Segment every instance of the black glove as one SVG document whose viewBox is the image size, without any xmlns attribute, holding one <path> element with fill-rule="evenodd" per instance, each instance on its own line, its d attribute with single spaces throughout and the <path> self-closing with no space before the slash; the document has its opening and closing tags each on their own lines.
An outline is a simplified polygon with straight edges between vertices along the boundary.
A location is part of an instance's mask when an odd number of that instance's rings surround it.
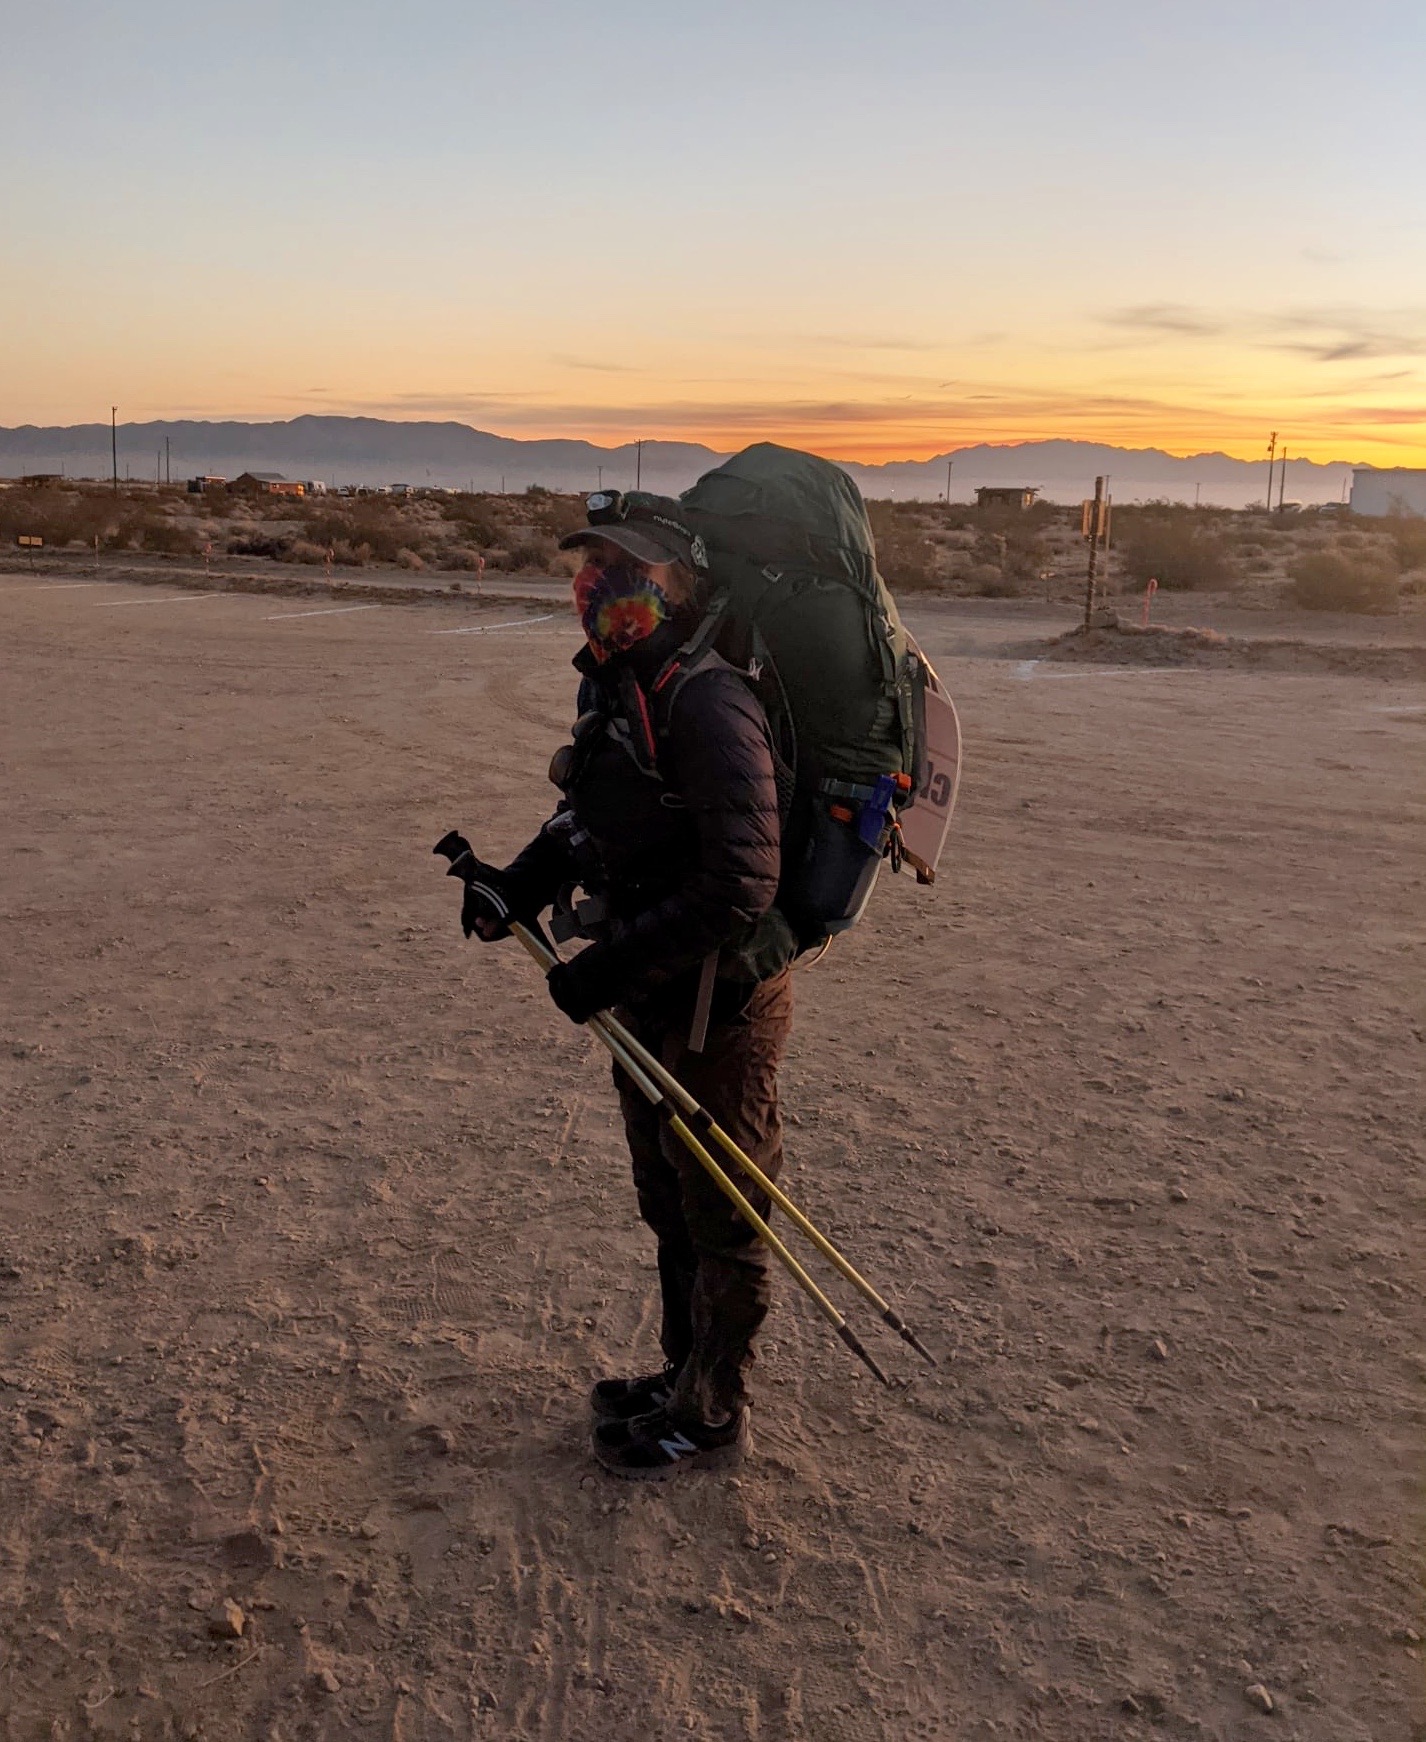
<svg viewBox="0 0 1426 1742">
<path fill-rule="evenodd" d="M 503 872 L 476 859 L 474 876 L 465 886 L 460 922 L 465 936 L 480 935 L 484 941 L 496 941 L 510 936 L 509 920 L 523 918 L 512 885 Z"/>
<path fill-rule="evenodd" d="M 620 995 L 618 977 L 612 973 L 607 953 L 596 943 L 578 955 L 553 967 L 547 975 L 547 985 L 552 999 L 561 1012 L 575 1023 L 585 1023 L 591 1016 L 616 1004 Z"/>
</svg>

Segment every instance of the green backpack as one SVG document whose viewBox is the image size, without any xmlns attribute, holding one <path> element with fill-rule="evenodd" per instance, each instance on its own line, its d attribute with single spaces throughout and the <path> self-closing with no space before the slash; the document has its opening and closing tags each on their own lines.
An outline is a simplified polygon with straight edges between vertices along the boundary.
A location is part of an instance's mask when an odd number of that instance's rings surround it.
<svg viewBox="0 0 1426 1742">
<path fill-rule="evenodd" d="M 705 543 L 711 594 L 707 616 L 688 651 L 710 647 L 749 677 L 768 715 L 784 793 L 783 876 L 777 901 L 804 951 L 853 925 L 864 910 L 884 856 L 900 868 L 896 814 L 923 780 L 926 668 L 876 567 L 874 540 L 862 497 L 852 479 L 824 458 L 759 442 L 703 476 L 680 498 L 675 512 Z M 657 512 L 669 500 L 639 493 L 626 499 L 631 509 Z"/>
</svg>

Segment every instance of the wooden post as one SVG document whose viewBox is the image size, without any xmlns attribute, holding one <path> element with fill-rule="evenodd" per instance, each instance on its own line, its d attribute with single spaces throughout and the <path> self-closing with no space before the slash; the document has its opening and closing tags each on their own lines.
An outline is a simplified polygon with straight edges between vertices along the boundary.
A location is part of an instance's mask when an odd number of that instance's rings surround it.
<svg viewBox="0 0 1426 1742">
<path fill-rule="evenodd" d="M 1096 478 L 1094 498 L 1090 517 L 1084 623 L 1084 629 L 1087 633 L 1091 627 L 1095 595 L 1096 561 L 1100 532 L 1100 520 L 1102 512 L 1105 480 L 1102 475 Z"/>
</svg>

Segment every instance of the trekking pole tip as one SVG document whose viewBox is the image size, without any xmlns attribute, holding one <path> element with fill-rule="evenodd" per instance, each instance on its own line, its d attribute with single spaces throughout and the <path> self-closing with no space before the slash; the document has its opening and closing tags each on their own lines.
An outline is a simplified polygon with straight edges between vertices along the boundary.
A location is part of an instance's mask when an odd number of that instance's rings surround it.
<svg viewBox="0 0 1426 1742">
<path fill-rule="evenodd" d="M 939 1366 L 937 1359 L 925 1346 L 916 1334 L 900 1317 L 894 1310 L 888 1309 L 883 1315 L 884 1321 L 894 1330 L 932 1366 Z"/>
<path fill-rule="evenodd" d="M 886 1374 L 867 1350 L 850 1326 L 844 1322 L 837 1328 L 839 1336 L 884 1386 L 890 1387 L 891 1382 Z"/>
</svg>

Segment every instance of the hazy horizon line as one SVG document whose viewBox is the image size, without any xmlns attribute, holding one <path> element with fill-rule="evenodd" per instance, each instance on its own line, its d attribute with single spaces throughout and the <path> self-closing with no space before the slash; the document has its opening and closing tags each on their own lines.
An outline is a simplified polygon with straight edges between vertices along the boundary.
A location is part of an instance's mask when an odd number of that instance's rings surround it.
<svg viewBox="0 0 1426 1742">
<path fill-rule="evenodd" d="M 283 415 L 261 414 L 158 414 L 116 423 L 118 433 L 153 425 L 181 423 L 249 427 L 289 426 L 302 421 L 347 422 L 437 428 L 457 428 L 527 447 L 550 442 L 577 443 L 612 455 L 634 450 L 639 444 L 698 448 L 715 455 L 731 454 L 749 441 L 730 447 L 707 438 L 656 434 L 609 443 L 589 436 L 559 432 L 538 435 L 514 434 L 457 417 L 378 415 L 371 412 L 300 412 Z M 987 438 L 954 446 L 873 459 L 842 451 L 823 453 L 832 462 L 879 470 L 896 465 L 931 465 L 977 449 L 1009 451 L 1053 444 L 1089 448 L 1109 448 L 1125 454 L 1158 454 L 1175 461 L 1221 458 L 1247 465 L 1268 464 L 1266 444 L 1262 452 L 1249 456 L 1230 447 L 1207 448 L 1065 435 L 1044 435 L 1001 439 Z M 44 424 L 31 421 L 0 427 L 0 433 L 12 435 L 94 429 L 108 432 L 110 423 L 100 418 L 80 422 Z M 1373 463 L 1334 455 L 1326 459 L 1292 455 L 1278 446 L 1278 460 L 1321 467 L 1363 468 Z M 821 449 L 790 434 L 760 433 L 756 438 L 816 453 Z"/>
</svg>

